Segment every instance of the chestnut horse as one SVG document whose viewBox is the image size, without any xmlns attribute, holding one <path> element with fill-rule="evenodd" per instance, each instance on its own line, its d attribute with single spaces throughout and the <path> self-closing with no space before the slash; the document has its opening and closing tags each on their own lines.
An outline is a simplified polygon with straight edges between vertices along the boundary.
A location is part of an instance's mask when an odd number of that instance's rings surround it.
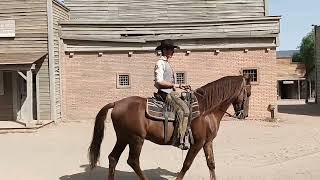
<svg viewBox="0 0 320 180">
<path fill-rule="evenodd" d="M 145 139 L 161 145 L 171 145 L 173 139 L 172 135 L 175 127 L 173 123 L 169 123 L 168 132 L 168 138 L 170 141 L 166 144 L 164 144 L 164 123 L 160 121 L 154 121 L 146 116 L 146 98 L 136 96 L 132 96 L 106 105 L 99 112 L 96 117 L 92 142 L 89 148 L 89 157 L 91 168 L 95 167 L 100 155 L 100 149 L 104 134 L 105 120 L 109 109 L 113 108 L 111 115 L 112 120 L 117 139 L 115 146 L 109 156 L 109 169 L 108 180 L 114 180 L 116 166 L 121 155 L 127 145 L 129 145 L 129 156 L 127 162 L 130 165 L 141 180 L 146 180 L 148 179 L 140 168 L 139 160 L 142 147 Z M 191 129 L 193 134 L 194 142 L 189 149 L 182 168 L 177 176 L 176 180 L 182 180 L 185 174 L 191 165 L 198 152 L 203 148 L 210 173 L 210 179 L 215 180 L 215 166 L 213 150 L 213 140 L 217 135 L 221 120 L 230 105 L 233 104 L 236 117 L 240 119 L 245 119 L 247 110 L 249 97 L 251 93 L 251 88 L 250 81 L 243 76 L 227 76 L 206 85 L 195 90 L 194 93 L 198 100 L 200 112 L 200 116 L 192 120 L 191 125 Z"/>
</svg>

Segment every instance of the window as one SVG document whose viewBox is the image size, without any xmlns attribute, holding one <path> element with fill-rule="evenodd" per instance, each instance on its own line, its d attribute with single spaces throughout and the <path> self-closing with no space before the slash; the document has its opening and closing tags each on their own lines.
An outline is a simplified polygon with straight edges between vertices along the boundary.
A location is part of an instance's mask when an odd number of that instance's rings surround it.
<svg viewBox="0 0 320 180">
<path fill-rule="evenodd" d="M 4 95 L 4 83 L 3 72 L 0 72 L 0 95 Z"/>
<path fill-rule="evenodd" d="M 251 82 L 256 83 L 258 83 L 258 70 L 256 69 L 243 69 L 243 75 L 249 75 Z"/>
<path fill-rule="evenodd" d="M 120 74 L 117 74 L 117 88 L 130 88 L 131 85 L 130 76 L 129 74 L 122 73 L 118 73 Z"/>
<path fill-rule="evenodd" d="M 184 72 L 177 72 L 176 75 L 176 84 L 186 84 L 186 77 Z"/>
</svg>

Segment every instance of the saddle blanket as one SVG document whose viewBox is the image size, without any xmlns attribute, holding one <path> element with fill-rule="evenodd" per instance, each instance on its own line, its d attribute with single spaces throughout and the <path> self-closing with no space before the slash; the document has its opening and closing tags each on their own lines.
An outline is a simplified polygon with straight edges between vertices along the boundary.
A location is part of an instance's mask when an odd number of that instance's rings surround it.
<svg viewBox="0 0 320 180">
<path fill-rule="evenodd" d="M 149 97 L 151 98 L 147 98 L 147 103 L 146 114 L 150 117 L 156 120 L 163 121 L 165 121 L 165 114 L 167 115 L 168 119 L 168 121 L 173 122 L 175 121 L 175 113 L 173 108 L 168 105 L 164 102 L 160 101 L 153 97 Z M 191 104 L 191 112 L 190 116 L 191 120 L 192 120 L 200 115 L 200 113 L 198 103 L 196 98 L 195 98 L 191 101 L 190 106 Z"/>
</svg>

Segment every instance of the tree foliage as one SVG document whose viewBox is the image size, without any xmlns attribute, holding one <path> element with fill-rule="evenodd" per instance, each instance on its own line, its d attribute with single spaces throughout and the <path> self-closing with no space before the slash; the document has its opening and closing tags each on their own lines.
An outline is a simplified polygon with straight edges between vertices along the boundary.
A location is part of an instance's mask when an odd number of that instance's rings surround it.
<svg viewBox="0 0 320 180">
<path fill-rule="evenodd" d="M 314 31 L 313 31 L 309 33 L 303 38 L 301 43 L 299 47 L 299 53 L 294 54 L 293 59 L 294 62 L 300 62 L 305 64 L 306 68 L 306 76 L 308 76 L 310 72 L 314 69 L 315 65 L 314 56 L 315 48 L 314 50 L 315 42 Z"/>
</svg>

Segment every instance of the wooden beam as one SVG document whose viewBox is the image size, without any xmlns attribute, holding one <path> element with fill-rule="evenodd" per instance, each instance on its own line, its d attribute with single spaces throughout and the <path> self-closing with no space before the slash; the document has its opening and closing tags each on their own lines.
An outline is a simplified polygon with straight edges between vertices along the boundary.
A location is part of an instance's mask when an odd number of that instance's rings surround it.
<svg viewBox="0 0 320 180">
<path fill-rule="evenodd" d="M 54 51 L 54 41 L 53 36 L 54 38 L 53 29 L 54 25 L 53 24 L 53 7 L 52 0 L 47 0 L 47 8 L 48 28 L 48 51 L 49 71 L 49 75 L 50 83 L 49 81 L 50 87 L 50 98 L 51 120 L 56 120 L 56 103 L 55 98 L 56 100 L 55 91 L 56 87 L 55 86 L 55 70 Z"/>
<path fill-rule="evenodd" d="M 17 71 L 20 76 L 24 79 L 27 80 L 27 78 L 25 74 L 20 71 Z"/>
<path fill-rule="evenodd" d="M 27 113 L 27 122 L 29 122 L 33 120 L 33 75 L 31 70 L 30 70 L 28 71 L 27 72 L 27 96 L 26 100 L 28 112 Z"/>
<path fill-rule="evenodd" d="M 30 70 L 32 66 L 31 64 L 21 65 L 17 64 L 19 65 L 0 65 L 0 70 L 16 71 L 25 71 Z"/>
<path fill-rule="evenodd" d="M 269 0 L 264 0 L 264 4 L 265 16 L 268 16 L 269 14 Z"/>
<path fill-rule="evenodd" d="M 107 21 L 103 20 L 99 21 L 61 21 L 60 24 L 63 25 L 113 25 L 111 26 L 118 25 L 122 25 L 126 26 L 135 25 L 143 25 L 141 26 L 150 25 L 175 25 L 180 24 L 187 25 L 185 24 L 204 23 L 220 23 L 224 22 L 226 23 L 231 22 L 250 21 L 257 21 L 274 20 L 278 20 L 282 17 L 278 16 L 268 16 L 266 17 L 260 17 L 240 18 L 236 18 L 232 19 L 232 18 L 225 20 L 227 19 L 217 20 L 205 20 L 185 21 L 170 21 L 172 22 L 164 21 L 158 21 L 142 22 L 140 21 L 136 22 L 128 21 L 130 22 L 122 21 Z"/>
<path fill-rule="evenodd" d="M 70 12 L 70 9 L 64 5 L 64 4 L 57 0 L 52 0 L 52 2 L 63 9 L 67 12 Z"/>
<path fill-rule="evenodd" d="M 62 39 L 73 40 L 87 41 L 91 41 L 112 42 L 122 42 L 131 43 L 129 42 L 136 43 L 145 43 L 146 41 L 142 39 L 120 39 L 120 36 L 118 39 L 112 38 L 108 38 L 104 36 L 103 37 L 99 36 L 93 37 L 88 37 L 85 35 L 62 35 Z"/>
<path fill-rule="evenodd" d="M 36 70 L 36 64 L 32 64 L 30 69 L 32 70 Z"/>
<path fill-rule="evenodd" d="M 256 48 L 275 48 L 276 46 L 275 44 L 271 43 L 248 43 L 246 44 L 235 44 L 215 45 L 202 45 L 184 46 L 180 46 L 180 50 L 177 50 L 177 52 L 185 50 L 202 50 L 227 49 Z M 69 52 L 99 52 L 118 51 L 155 51 L 155 47 L 106 47 L 108 48 L 100 47 L 77 47 L 75 48 L 68 48 L 64 51 Z"/>
<path fill-rule="evenodd" d="M 60 120 L 63 120 L 64 116 L 64 108 L 63 99 L 64 101 L 63 93 L 63 89 L 64 83 L 62 82 L 64 82 L 62 77 L 63 75 L 63 58 L 64 58 L 63 54 L 64 54 L 63 50 L 64 44 L 63 45 L 63 40 L 59 38 L 58 42 L 59 44 L 58 51 L 59 56 L 59 60 L 60 76 L 59 75 L 60 79 L 59 78 L 60 82 L 60 114 L 61 112 L 60 116 Z"/>
<path fill-rule="evenodd" d="M 104 36 L 100 36 L 96 35 L 96 37 L 88 37 L 88 35 L 75 35 L 77 36 L 70 35 L 62 36 L 62 39 L 68 40 L 83 41 L 104 42 L 109 42 L 130 43 L 145 43 L 148 41 L 157 41 L 168 38 L 175 40 L 179 40 L 200 39 L 217 39 L 238 38 L 271 38 L 279 36 L 276 34 L 268 34 L 266 31 L 265 34 L 251 34 L 247 32 L 235 32 L 233 33 L 213 33 L 191 34 L 170 34 L 154 36 L 150 36 L 148 35 L 139 37 L 139 38 L 116 39 L 112 38 L 107 38 Z"/>
</svg>

